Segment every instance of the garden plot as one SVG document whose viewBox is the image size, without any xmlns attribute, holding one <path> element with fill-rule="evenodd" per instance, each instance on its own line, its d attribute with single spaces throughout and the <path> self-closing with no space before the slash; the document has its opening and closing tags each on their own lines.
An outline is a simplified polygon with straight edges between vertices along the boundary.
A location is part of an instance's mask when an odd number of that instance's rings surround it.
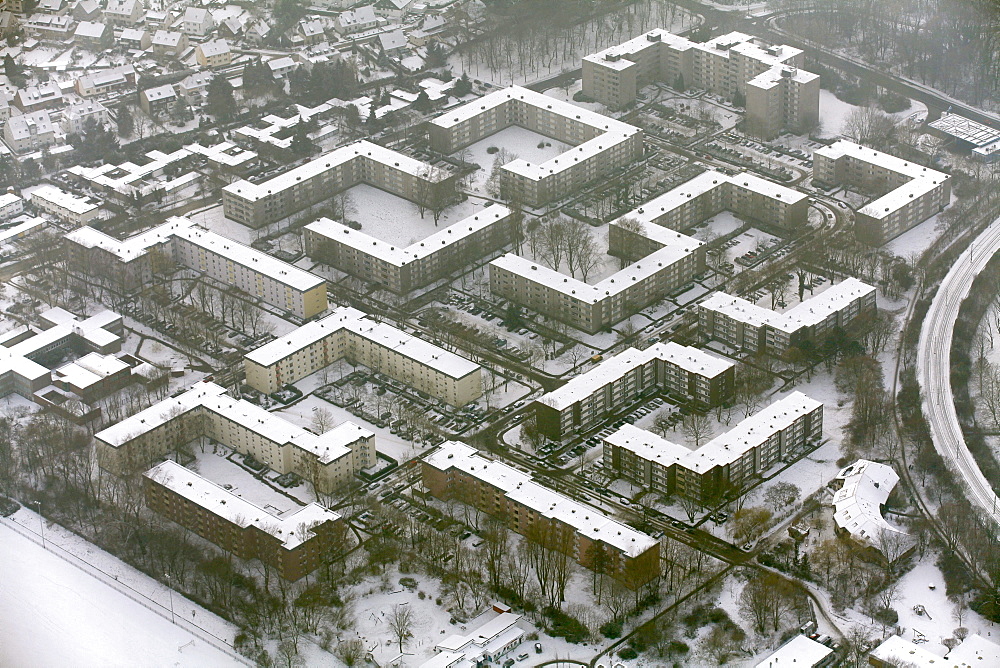
<svg viewBox="0 0 1000 668">
<path fill-rule="evenodd" d="M 366 184 L 361 184 L 350 188 L 347 192 L 353 208 L 348 217 L 360 223 L 362 232 L 385 242 L 404 247 L 411 245 L 483 209 L 480 202 L 468 200 L 445 209 L 436 227 L 432 211 L 426 210 L 422 219 L 416 204 L 400 197 Z"/>
<path fill-rule="evenodd" d="M 486 184 L 500 152 L 490 149 L 503 149 L 507 154 L 505 162 L 511 162 L 516 156 L 534 164 L 542 163 L 569 150 L 571 146 L 519 126 L 512 126 L 485 138 L 452 155 L 457 159 L 463 159 L 467 162 L 477 165 L 481 168 L 471 175 L 470 189 L 480 192 L 486 192 Z"/>
</svg>

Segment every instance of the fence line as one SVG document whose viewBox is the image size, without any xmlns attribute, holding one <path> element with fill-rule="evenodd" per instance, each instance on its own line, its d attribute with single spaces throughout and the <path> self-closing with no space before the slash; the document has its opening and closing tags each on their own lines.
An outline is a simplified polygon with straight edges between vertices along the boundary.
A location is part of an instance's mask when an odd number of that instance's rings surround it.
<svg viewBox="0 0 1000 668">
<path fill-rule="evenodd" d="M 86 574 L 99 580 L 112 587 L 119 593 L 174 624 L 190 632 L 230 657 L 245 665 L 253 665 L 247 658 L 235 652 L 231 644 L 208 630 L 178 614 L 109 574 L 93 564 L 70 552 L 50 540 L 44 540 L 39 533 L 7 518 L 0 517 L 0 521 L 27 539 L 41 546 L 48 551 Z"/>
</svg>

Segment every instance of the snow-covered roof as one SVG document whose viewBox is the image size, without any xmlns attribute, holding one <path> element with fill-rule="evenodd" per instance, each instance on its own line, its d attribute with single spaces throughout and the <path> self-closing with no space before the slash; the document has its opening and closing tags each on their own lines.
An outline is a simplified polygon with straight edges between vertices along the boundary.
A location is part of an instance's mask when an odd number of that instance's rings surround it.
<svg viewBox="0 0 1000 668">
<path fill-rule="evenodd" d="M 937 188 L 949 180 L 949 175 L 904 159 L 845 140 L 840 140 L 831 145 L 814 151 L 814 157 L 836 161 L 844 157 L 874 166 L 912 179 L 861 208 L 858 212 L 879 220 L 888 216 L 915 199 Z"/>
<path fill-rule="evenodd" d="M 773 200 L 790 204 L 794 204 L 808 198 L 806 194 L 767 180 L 748 172 L 743 172 L 733 176 L 710 170 L 700 174 L 665 193 L 656 197 L 618 219 L 629 218 L 648 224 L 650 229 L 654 229 L 654 221 L 686 203 L 714 190 L 728 186 L 768 197 Z"/>
<path fill-rule="evenodd" d="M 34 112 L 13 116 L 7 120 L 7 127 L 14 141 L 28 138 L 33 135 L 41 135 L 53 133 L 56 129 L 50 118 L 48 111 L 43 110 Z"/>
<path fill-rule="evenodd" d="M 85 21 L 81 21 L 78 25 L 74 33 L 75 36 L 94 38 L 101 38 L 104 34 L 107 28 L 107 27 L 104 23 Z"/>
<path fill-rule="evenodd" d="M 676 366 L 687 372 L 711 379 L 733 367 L 733 363 L 728 360 L 716 357 L 699 349 L 681 345 L 671 341 L 658 343 L 643 350 L 630 348 L 608 359 L 585 373 L 571 379 L 563 386 L 538 398 L 537 402 L 561 411 L 591 395 L 600 388 L 620 378 L 633 369 L 655 360 Z"/>
<path fill-rule="evenodd" d="M 351 422 L 344 422 L 319 436 L 247 401 L 230 397 L 224 388 L 209 382 L 201 381 L 183 393 L 153 405 L 97 433 L 96 438 L 113 447 L 120 447 L 141 435 L 157 428 L 184 414 L 204 408 L 212 417 L 234 421 L 244 428 L 274 443 L 281 445 L 292 445 L 316 456 L 320 463 L 328 464 L 350 453 L 350 445 L 358 440 L 372 438 L 374 433 Z"/>
<path fill-rule="evenodd" d="M 183 33 L 165 30 L 156 30 L 152 38 L 152 44 L 158 46 L 177 47 L 180 43 L 184 36 Z"/>
<path fill-rule="evenodd" d="M 229 167 L 239 167 L 257 158 L 257 153 L 252 151 L 246 150 L 230 142 L 222 142 L 209 146 L 204 146 L 200 144 L 192 144 L 185 147 L 190 151 L 204 156 L 210 160 Z"/>
<path fill-rule="evenodd" d="M 510 210 L 500 205 L 494 205 L 453 224 L 420 241 L 415 242 L 407 247 L 398 247 L 378 239 L 361 231 L 353 230 L 344 225 L 327 218 L 321 218 L 305 226 L 306 229 L 359 251 L 375 257 L 387 263 L 400 267 L 414 261 L 422 259 L 448 246 L 468 237 L 477 235 L 487 228 L 495 224 L 503 224 L 510 214 Z"/>
<path fill-rule="evenodd" d="M 636 557 L 657 546 L 657 541 L 649 536 L 609 517 L 599 510 L 581 503 L 536 482 L 526 473 L 505 464 L 486 459 L 473 448 L 463 443 L 451 441 L 444 443 L 423 461 L 443 472 L 453 468 L 503 491 L 512 501 L 529 508 L 546 518 L 557 520 L 571 527 L 579 534 L 593 541 L 600 541 L 618 550 L 629 557 Z"/>
<path fill-rule="evenodd" d="M 806 667 L 817 666 L 833 653 L 832 649 L 804 635 L 795 635 L 793 638 L 763 660 L 756 664 L 756 668 L 782 668 L 786 666 L 801 666 Z"/>
<path fill-rule="evenodd" d="M 169 83 L 161 86 L 145 89 L 142 93 L 148 101 L 155 101 L 167 99 L 172 99 L 176 97 L 176 93 L 173 87 Z"/>
<path fill-rule="evenodd" d="M 209 41 L 199 45 L 202 55 L 206 58 L 231 52 L 228 42 L 224 39 L 215 40 Z"/>
<path fill-rule="evenodd" d="M 569 298 L 592 304 L 611 298 L 639 282 L 649 279 L 659 272 L 669 270 L 675 263 L 687 259 L 702 246 L 703 242 L 674 231 L 650 224 L 643 235 L 662 246 L 639 261 L 629 265 L 599 282 L 592 285 L 574 277 L 568 276 L 539 263 L 511 253 L 506 254 L 491 262 L 490 266 L 509 271 L 547 288 L 559 291 Z M 617 225 L 619 221 L 613 221 L 611 225 Z"/>
<path fill-rule="evenodd" d="M 753 86 L 764 89 L 770 89 L 781 84 L 785 81 L 790 80 L 800 84 L 809 83 L 820 78 L 817 74 L 795 67 L 777 65 L 747 81 L 747 86 Z"/>
<path fill-rule="evenodd" d="M 903 665 L 914 668 L 964 668 L 957 664 L 953 664 L 936 654 L 897 635 L 892 635 L 870 652 L 870 657 L 886 662 L 885 665 Z"/>
<path fill-rule="evenodd" d="M 547 111 L 563 117 L 569 122 L 582 124 L 602 132 L 598 135 L 540 164 L 534 164 L 522 159 L 516 159 L 504 165 L 504 169 L 529 179 L 537 180 L 560 173 L 621 143 L 642 132 L 639 128 L 578 106 L 519 86 L 512 86 L 505 89 L 499 90 L 455 108 L 430 121 L 435 126 L 448 129 L 496 109 L 511 104 L 532 107 L 537 111 Z"/>
<path fill-rule="evenodd" d="M 719 313 L 735 320 L 755 327 L 768 326 L 789 334 L 799 331 L 803 327 L 816 325 L 856 300 L 874 293 L 876 289 L 850 276 L 838 284 L 832 286 L 818 295 L 801 302 L 784 313 L 780 313 L 757 305 L 739 297 L 717 292 L 699 304 L 701 308 Z"/>
<path fill-rule="evenodd" d="M 838 526 L 848 531 L 853 537 L 878 547 L 878 538 L 881 533 L 888 532 L 904 534 L 901 530 L 889 524 L 883 517 L 881 508 L 900 479 L 891 467 L 883 464 L 861 459 L 841 471 L 836 478 L 843 481 L 843 486 L 834 494 L 833 503 L 835 509 L 834 518 Z"/>
<path fill-rule="evenodd" d="M 339 307 L 323 318 L 307 323 L 299 328 L 248 353 L 244 359 L 264 367 L 272 366 L 289 356 L 330 336 L 344 331 L 386 348 L 455 379 L 461 379 L 478 370 L 479 365 L 387 324 L 374 321 L 360 311 L 351 307 Z"/>
<path fill-rule="evenodd" d="M 776 401 L 757 413 L 743 420 L 732 429 L 712 439 L 695 450 L 690 450 L 632 425 L 624 425 L 604 439 L 609 444 L 628 449 L 640 457 L 666 467 L 676 464 L 699 474 L 703 474 L 718 466 L 723 466 L 737 460 L 748 452 L 762 445 L 775 434 L 788 428 L 803 416 L 823 407 L 822 403 L 811 398 L 800 392 L 794 392 L 784 398 Z"/>
<path fill-rule="evenodd" d="M 223 191 L 251 201 L 260 200 L 324 173 L 357 158 L 367 159 L 404 172 L 410 175 L 440 180 L 450 176 L 449 172 L 434 168 L 419 160 L 366 140 L 362 140 L 324 154 L 298 167 L 260 183 L 255 184 L 245 180 L 240 180 L 226 186 Z"/>
<path fill-rule="evenodd" d="M 351 27 L 357 25 L 364 25 L 377 22 L 377 17 L 374 10 L 374 7 L 370 5 L 351 10 L 347 10 L 340 13 L 337 18 L 338 23 L 343 27 Z"/>
<path fill-rule="evenodd" d="M 956 647 L 949 652 L 947 656 L 948 661 L 960 666 L 1000 666 L 1000 646 L 978 634 L 974 634 L 967 637 Z"/>
<path fill-rule="evenodd" d="M 402 48 L 408 45 L 408 41 L 406 35 L 401 28 L 392 31 L 381 33 L 378 38 L 381 46 L 384 50 L 389 51 Z"/>
<path fill-rule="evenodd" d="M 92 352 L 70 363 L 63 365 L 52 371 L 53 381 L 59 381 L 67 383 L 76 388 L 84 389 L 102 381 L 108 377 L 129 369 L 129 365 L 116 357 Z"/>
<path fill-rule="evenodd" d="M 277 538 L 284 549 L 292 550 L 313 536 L 310 528 L 328 521 L 335 522 L 342 516 L 313 502 L 283 517 L 277 517 L 262 508 L 171 460 L 167 460 L 147 471 L 144 475 L 182 497 L 242 528 L 252 526 Z"/>
<path fill-rule="evenodd" d="M 190 6 L 188 6 L 185 10 L 182 21 L 186 23 L 190 23 L 203 24 L 210 19 L 210 14 L 207 9 Z"/>
<path fill-rule="evenodd" d="M 118 240 L 90 227 L 82 227 L 66 235 L 67 239 L 87 248 L 98 247 L 117 256 L 122 262 L 129 262 L 145 255 L 152 246 L 171 241 L 176 237 L 186 241 L 299 291 L 305 291 L 324 283 L 325 279 L 250 247 L 199 227 L 187 218 L 173 217 L 162 224 L 125 240 Z"/>
<path fill-rule="evenodd" d="M 75 214 L 82 215 L 89 213 L 99 208 L 99 204 L 89 197 L 80 197 L 54 186 L 46 184 L 34 190 L 30 195 L 31 200 L 37 199 L 46 202 Z"/>
<path fill-rule="evenodd" d="M 983 124 L 954 113 L 945 113 L 938 119 L 928 123 L 929 127 L 968 143 L 980 148 L 1000 141 L 1000 130 Z"/>
<path fill-rule="evenodd" d="M 488 656 L 497 656 L 498 652 L 518 642 L 524 636 L 524 630 L 517 626 L 520 615 L 508 612 L 494 616 L 476 629 L 464 634 L 456 634 L 449 636 L 437 644 L 435 650 L 439 653 L 429 660 L 421 664 L 419 668 L 463 668 L 475 666 Z M 483 615 L 493 615 L 492 611 Z"/>
</svg>

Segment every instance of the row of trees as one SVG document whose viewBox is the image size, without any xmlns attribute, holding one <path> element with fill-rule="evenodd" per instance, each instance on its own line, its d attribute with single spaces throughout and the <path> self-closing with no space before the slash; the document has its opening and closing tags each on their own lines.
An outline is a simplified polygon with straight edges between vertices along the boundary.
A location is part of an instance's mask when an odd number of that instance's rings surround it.
<svg viewBox="0 0 1000 668">
<path fill-rule="evenodd" d="M 549 266 L 558 272 L 564 263 L 571 276 L 576 277 L 578 272 L 582 281 L 587 281 L 592 272 L 600 266 L 604 259 L 605 254 L 600 248 L 588 225 L 581 221 L 558 215 L 538 221 L 532 220 L 527 225 L 526 243 L 532 258 Z"/>
</svg>

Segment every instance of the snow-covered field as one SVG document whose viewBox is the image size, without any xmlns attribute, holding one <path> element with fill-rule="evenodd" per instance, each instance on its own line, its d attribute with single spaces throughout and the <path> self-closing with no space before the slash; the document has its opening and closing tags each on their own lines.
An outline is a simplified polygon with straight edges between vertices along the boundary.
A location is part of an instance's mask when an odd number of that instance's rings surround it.
<svg viewBox="0 0 1000 668">
<path fill-rule="evenodd" d="M 166 618 L 133 601 L 111 586 L 82 571 L 19 533 L 5 523 L 0 523 L 0 616 L 4 629 L 0 635 L 0 665 L 18 668 L 80 667 L 239 666 L 239 662 L 170 621 L 168 611 Z M 192 610 L 200 621 L 215 616 L 175 595 L 175 612 L 190 617 Z M 122 582 L 129 578 L 149 578 L 115 560 Z M 59 540 L 54 532 L 47 530 L 46 538 Z M 161 592 L 165 604 L 169 605 L 166 592 Z M 16 516 L 31 515 L 22 509 Z"/>
<path fill-rule="evenodd" d="M 833 137 L 841 134 L 844 124 L 851 112 L 860 107 L 838 99 L 830 90 L 820 89 L 820 112 L 821 128 L 820 133 L 824 136 Z M 923 103 L 911 100 L 911 106 L 906 110 L 892 115 L 901 120 L 911 118 L 915 120 L 926 116 L 927 108 Z"/>
<path fill-rule="evenodd" d="M 481 192 L 493 168 L 497 153 L 488 153 L 490 147 L 502 148 L 508 153 L 532 163 L 541 163 L 555 157 L 569 149 L 569 145 L 562 143 L 530 130 L 517 126 L 512 126 L 472 144 L 462 152 L 456 153 L 455 158 L 464 152 L 467 162 L 479 165 L 482 168 L 473 174 L 471 188 Z M 540 147 L 539 144 L 548 144 Z"/>
</svg>

